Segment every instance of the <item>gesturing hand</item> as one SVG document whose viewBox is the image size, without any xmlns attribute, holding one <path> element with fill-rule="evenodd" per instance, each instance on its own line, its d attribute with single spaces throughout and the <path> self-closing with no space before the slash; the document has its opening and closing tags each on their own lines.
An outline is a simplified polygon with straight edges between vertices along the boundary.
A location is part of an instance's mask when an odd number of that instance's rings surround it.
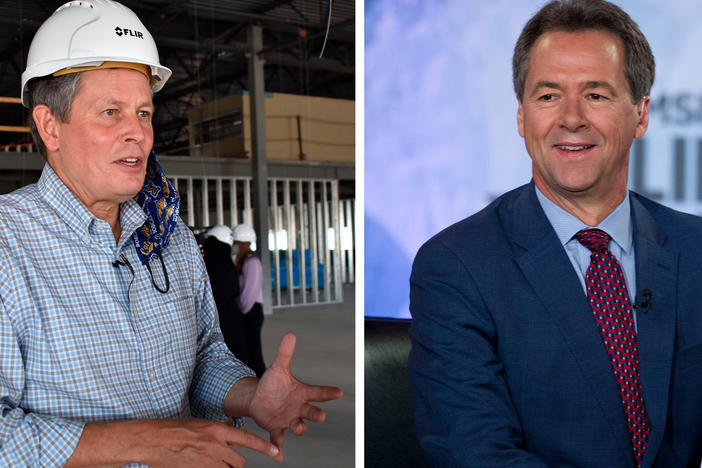
<svg viewBox="0 0 702 468">
<path fill-rule="evenodd" d="M 342 390 L 336 387 L 309 385 L 302 382 L 291 375 L 290 364 L 295 348 L 296 338 L 294 334 L 288 332 L 283 338 L 279 347 L 276 359 L 263 375 L 258 384 L 250 404 L 250 414 L 257 424 L 270 433 L 270 440 L 281 450 L 275 459 L 282 460 L 282 448 L 285 430 L 290 429 L 295 435 L 303 435 L 307 430 L 307 425 L 303 419 L 321 423 L 325 418 L 325 413 L 321 408 L 311 405 L 310 401 L 320 402 L 338 399 L 343 396 Z"/>
<path fill-rule="evenodd" d="M 149 452 L 156 457 L 149 464 L 154 467 L 199 466 L 214 466 L 243 467 L 245 463 L 244 457 L 239 453 L 231 448 L 231 446 L 247 447 L 260 452 L 269 456 L 274 456 L 273 448 L 268 442 L 249 432 L 226 425 L 204 420 L 191 419 L 189 420 L 172 420 L 152 421 L 152 426 L 144 439 L 155 445 Z"/>
<path fill-rule="evenodd" d="M 279 450 L 271 443 L 250 432 L 227 425 L 201 419 L 165 419 L 163 420 L 134 420 L 118 422 L 94 423 L 86 424 L 77 447 L 65 466 L 70 467 L 119 466 L 134 462 L 146 464 L 155 468 L 226 467 L 240 468 L 244 466 L 246 459 L 231 446 L 249 448 L 270 456 L 278 454 Z"/>
</svg>

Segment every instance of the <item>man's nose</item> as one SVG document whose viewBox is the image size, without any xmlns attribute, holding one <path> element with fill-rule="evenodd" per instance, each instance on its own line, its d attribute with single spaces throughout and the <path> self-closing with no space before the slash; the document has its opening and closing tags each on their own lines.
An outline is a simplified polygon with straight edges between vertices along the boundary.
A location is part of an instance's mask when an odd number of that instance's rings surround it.
<svg viewBox="0 0 702 468">
<path fill-rule="evenodd" d="M 588 126 L 588 122 L 585 110 L 585 103 L 579 98 L 565 98 L 562 103 L 561 115 L 559 123 L 561 127 L 566 129 L 571 132 L 575 132 Z"/>
<path fill-rule="evenodd" d="M 123 118 L 122 127 L 123 137 L 124 141 L 139 143 L 145 139 L 150 130 L 150 124 L 141 117 L 137 113 L 133 114 L 129 113 Z"/>
</svg>

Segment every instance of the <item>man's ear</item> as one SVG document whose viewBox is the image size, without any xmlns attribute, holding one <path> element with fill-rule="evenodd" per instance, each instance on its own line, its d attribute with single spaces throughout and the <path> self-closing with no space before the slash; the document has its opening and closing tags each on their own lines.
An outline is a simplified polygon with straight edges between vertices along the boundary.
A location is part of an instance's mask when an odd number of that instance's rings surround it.
<svg viewBox="0 0 702 468">
<path fill-rule="evenodd" d="M 522 102 L 519 98 L 517 98 L 518 102 L 517 118 L 518 126 L 518 131 L 520 136 L 523 137 L 525 136 L 524 125 L 524 113 L 523 109 Z"/>
<path fill-rule="evenodd" d="M 32 113 L 32 117 L 39 133 L 45 146 L 48 151 L 57 151 L 59 146 L 58 141 L 58 119 L 54 116 L 46 105 L 41 104 L 34 107 Z"/>
<path fill-rule="evenodd" d="M 635 138 L 642 138 L 645 134 L 648 126 L 649 120 L 649 113 L 650 97 L 645 95 L 637 106 L 637 113 L 638 119 L 637 125 L 635 131 Z"/>
</svg>

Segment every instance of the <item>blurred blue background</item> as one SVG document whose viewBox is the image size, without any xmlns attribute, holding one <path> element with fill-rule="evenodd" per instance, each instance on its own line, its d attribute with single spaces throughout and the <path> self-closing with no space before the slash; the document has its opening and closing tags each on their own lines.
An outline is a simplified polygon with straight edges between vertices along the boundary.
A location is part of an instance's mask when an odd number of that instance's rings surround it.
<svg viewBox="0 0 702 468">
<path fill-rule="evenodd" d="M 479 210 L 497 196 L 530 180 L 531 164 L 516 126 L 517 101 L 511 83 L 511 61 L 513 46 L 525 22 L 546 2 L 529 0 L 493 1 L 463 0 L 378 0 L 365 2 L 365 316 L 409 317 L 409 276 L 414 255 L 423 242 L 443 228 Z M 654 198 L 671 207 L 696 214 L 702 214 L 702 53 L 702 2 L 689 0 L 615 0 L 639 25 L 651 44 L 658 66 L 652 94 L 651 118 L 647 134 L 632 150 L 629 187 Z"/>
</svg>

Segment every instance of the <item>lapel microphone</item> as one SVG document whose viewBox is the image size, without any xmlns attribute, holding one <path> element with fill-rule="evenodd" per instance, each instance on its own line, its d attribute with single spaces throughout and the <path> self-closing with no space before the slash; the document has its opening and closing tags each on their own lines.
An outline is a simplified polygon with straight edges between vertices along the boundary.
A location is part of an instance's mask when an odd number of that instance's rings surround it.
<svg viewBox="0 0 702 468">
<path fill-rule="evenodd" d="M 650 289 L 644 288 L 642 291 L 643 300 L 635 299 L 634 308 L 638 313 L 647 314 L 652 308 L 652 293 Z"/>
<path fill-rule="evenodd" d="M 119 269 L 120 266 L 127 266 L 130 271 L 133 277 L 135 274 L 133 267 L 124 254 L 121 254 L 119 260 L 113 260 L 112 262 L 112 266 L 118 269 Z"/>
</svg>

